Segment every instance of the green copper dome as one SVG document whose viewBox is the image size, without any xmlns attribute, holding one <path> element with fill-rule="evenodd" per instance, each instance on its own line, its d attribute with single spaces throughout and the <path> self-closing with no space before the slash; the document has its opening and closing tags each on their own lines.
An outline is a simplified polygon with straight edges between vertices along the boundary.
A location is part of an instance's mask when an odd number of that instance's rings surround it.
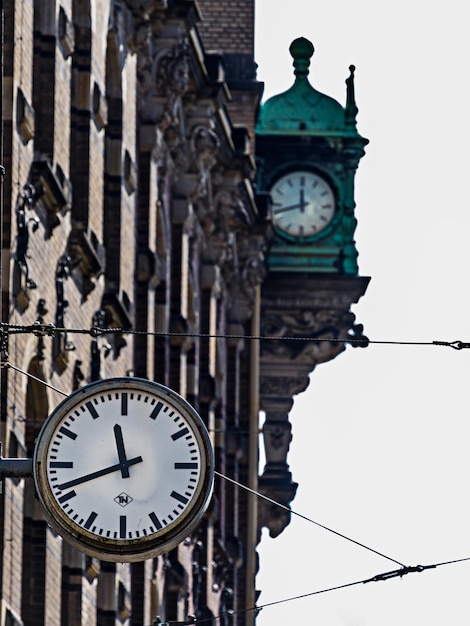
<svg viewBox="0 0 470 626">
<path fill-rule="evenodd" d="M 261 107 L 256 129 L 258 134 L 284 134 L 304 132 L 308 134 L 356 134 L 356 123 L 355 118 L 357 111 L 354 100 L 354 92 L 353 79 L 354 66 L 350 66 L 350 75 L 347 81 L 347 104 L 345 109 L 334 99 L 317 91 L 310 83 L 308 79 L 310 60 L 314 52 L 314 47 L 311 42 L 302 37 L 293 41 L 289 49 L 291 55 L 293 59 L 295 82 L 288 90 L 267 100 Z"/>
</svg>

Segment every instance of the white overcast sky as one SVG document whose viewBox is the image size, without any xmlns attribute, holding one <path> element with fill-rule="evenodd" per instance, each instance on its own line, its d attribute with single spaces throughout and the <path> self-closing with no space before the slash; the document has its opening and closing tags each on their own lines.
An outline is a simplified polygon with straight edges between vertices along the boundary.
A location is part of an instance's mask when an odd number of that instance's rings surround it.
<svg viewBox="0 0 470 626">
<path fill-rule="evenodd" d="M 258 79 L 265 82 L 265 98 L 285 90 L 293 83 L 292 60 L 287 49 L 294 38 L 304 35 L 316 46 L 310 69 L 310 82 L 319 90 L 345 104 L 345 82 L 350 64 L 355 64 L 359 133 L 371 140 L 356 177 L 357 234 L 360 274 L 373 277 L 367 292 L 353 311 L 372 341 L 470 341 L 470 183 L 470 41 L 466 2 L 456 0 L 444 2 L 355 0 L 256 0 L 256 54 Z M 425 565 L 470 557 L 470 445 L 469 398 L 470 350 L 458 351 L 442 346 L 373 345 L 364 350 L 349 348 L 335 360 L 314 370 L 308 390 L 297 398 L 292 414 L 293 438 L 288 459 L 298 490 L 292 509 L 407 565 Z M 298 624 L 329 626 L 469 625 L 470 561 L 384 581 L 355 586 L 262 609 L 257 625 Z M 259 605 L 372 577 L 399 566 L 294 516 L 290 525 L 277 540 L 264 534 L 260 548 Z"/>
</svg>

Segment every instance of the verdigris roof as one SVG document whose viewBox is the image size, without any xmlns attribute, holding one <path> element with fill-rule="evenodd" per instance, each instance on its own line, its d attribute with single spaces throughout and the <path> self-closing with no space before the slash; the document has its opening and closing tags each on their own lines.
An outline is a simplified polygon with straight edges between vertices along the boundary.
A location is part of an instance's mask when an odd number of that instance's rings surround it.
<svg viewBox="0 0 470 626">
<path fill-rule="evenodd" d="M 290 46 L 289 51 L 293 58 L 295 82 L 287 91 L 269 98 L 261 107 L 256 129 L 258 134 L 284 134 L 304 132 L 308 134 L 356 134 L 356 121 L 357 109 L 354 99 L 354 66 L 350 66 L 350 77 L 346 80 L 347 88 L 347 99 L 346 108 L 342 107 L 336 100 L 316 90 L 310 83 L 308 79 L 310 60 L 314 52 L 314 45 L 308 40 L 302 37 L 293 41 Z"/>
</svg>

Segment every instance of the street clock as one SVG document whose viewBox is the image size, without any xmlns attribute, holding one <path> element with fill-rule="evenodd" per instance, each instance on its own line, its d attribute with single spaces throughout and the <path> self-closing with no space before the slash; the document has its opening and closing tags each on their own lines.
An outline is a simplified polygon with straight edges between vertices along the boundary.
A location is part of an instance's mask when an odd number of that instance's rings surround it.
<svg viewBox="0 0 470 626">
<path fill-rule="evenodd" d="M 190 534 L 201 519 L 208 505 L 212 490 L 214 469 L 212 446 L 206 428 L 199 415 L 183 398 L 165 386 L 147 380 L 135 378 L 114 378 L 92 383 L 74 392 L 54 409 L 40 431 L 33 459 L 33 471 L 37 492 L 51 526 L 66 540 L 84 553 L 111 562 L 135 562 L 156 556 L 173 548 Z"/>
</svg>

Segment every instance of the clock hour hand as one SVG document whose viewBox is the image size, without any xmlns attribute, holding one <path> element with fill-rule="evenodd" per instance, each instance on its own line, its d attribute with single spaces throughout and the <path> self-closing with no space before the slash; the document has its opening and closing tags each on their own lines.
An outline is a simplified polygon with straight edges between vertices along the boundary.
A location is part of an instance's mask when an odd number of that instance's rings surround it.
<svg viewBox="0 0 470 626">
<path fill-rule="evenodd" d="M 125 451 L 124 444 L 121 427 L 119 424 L 115 424 L 114 429 L 113 427 L 115 437 L 120 466 L 122 478 L 130 478 L 129 467 L 127 463 L 127 459 Z"/>
<path fill-rule="evenodd" d="M 57 486 L 60 490 L 64 490 L 71 487 L 84 483 L 117 471 L 122 471 L 124 463 L 119 463 L 108 467 L 77 478 L 71 480 L 61 484 Z M 125 467 L 127 468 L 143 461 L 142 457 L 140 456 L 125 461 Z"/>
</svg>

